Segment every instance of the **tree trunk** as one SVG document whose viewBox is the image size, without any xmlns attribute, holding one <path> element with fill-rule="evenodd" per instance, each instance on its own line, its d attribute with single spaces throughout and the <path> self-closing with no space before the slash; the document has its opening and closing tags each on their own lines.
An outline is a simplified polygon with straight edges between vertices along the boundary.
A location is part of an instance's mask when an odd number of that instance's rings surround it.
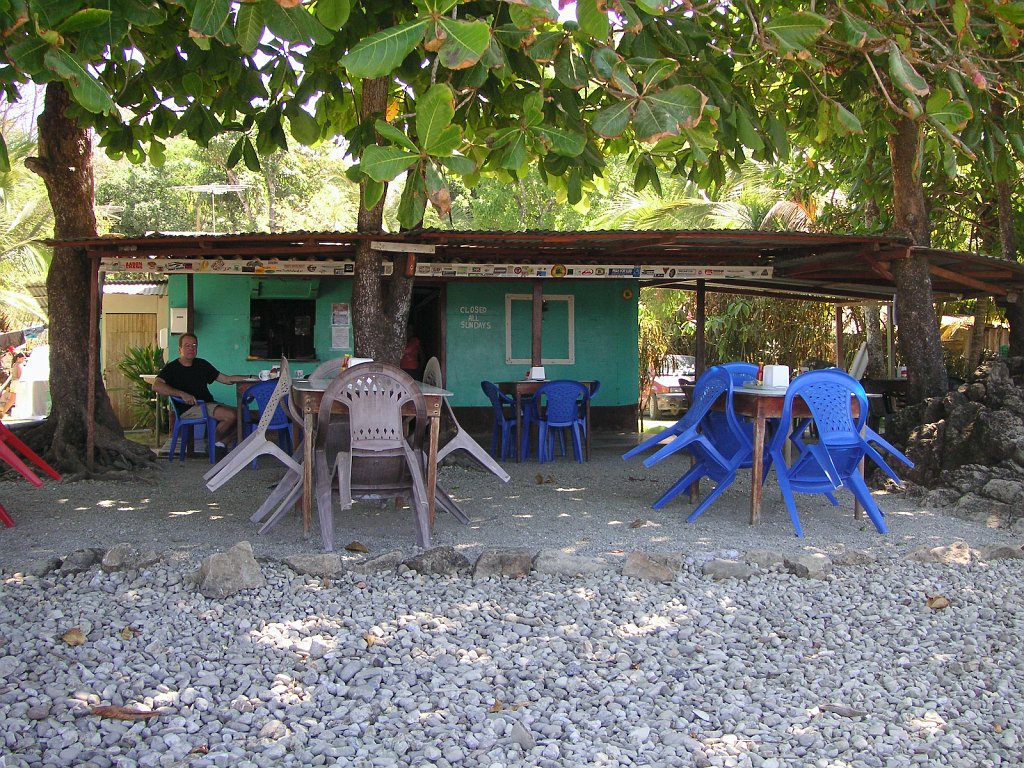
<svg viewBox="0 0 1024 768">
<path fill-rule="evenodd" d="M 49 317 L 51 414 L 41 426 L 27 434 L 28 440 L 41 450 L 48 461 L 69 477 L 81 476 L 86 470 L 86 445 L 90 300 L 90 286 L 93 276 L 89 261 L 83 252 L 68 248 L 55 248 L 47 279 Z M 70 98 L 64 84 L 52 81 L 46 88 L 44 108 L 38 119 L 38 157 L 28 158 L 26 165 L 43 178 L 54 215 L 54 237 L 59 240 L 93 237 L 97 236 L 93 191 L 94 185 L 90 134 L 66 114 Z M 128 468 L 153 462 L 153 453 L 147 448 L 127 440 L 113 410 L 98 365 L 95 374 L 95 465 L 97 469 Z"/>
<path fill-rule="evenodd" d="M 397 365 L 404 348 L 412 291 L 413 279 L 405 276 L 405 259 L 396 258 L 393 273 L 387 281 L 381 274 L 382 258 L 380 252 L 372 249 L 369 241 L 361 241 L 357 247 L 353 285 L 352 308 L 355 355 Z M 389 80 L 385 78 L 363 81 L 360 121 L 364 124 L 382 116 L 386 109 Z M 365 184 L 360 191 L 360 206 L 357 218 L 357 231 L 368 233 L 382 232 L 385 194 L 372 209 L 365 209 Z"/>
<path fill-rule="evenodd" d="M 1016 261 L 1018 252 L 1017 235 L 1014 225 L 1014 215 L 1012 199 L 1015 180 L 1004 179 L 996 182 L 996 194 L 1002 257 L 1010 261 Z M 1024 295 L 1011 302 L 1001 302 L 1009 325 L 1009 356 L 1024 356 Z"/>
<path fill-rule="evenodd" d="M 908 369 L 907 399 L 910 404 L 921 402 L 929 397 L 944 395 L 948 390 L 948 378 L 943 359 L 939 330 L 934 311 L 928 260 L 920 255 L 895 261 L 893 270 L 896 286 L 896 318 L 899 330 L 898 340 L 901 356 Z M 894 226 L 897 231 L 910 237 L 915 246 L 928 246 L 930 241 L 930 227 L 920 172 L 921 129 L 919 123 L 902 117 L 896 124 L 896 132 L 888 137 L 893 177 Z"/>
<path fill-rule="evenodd" d="M 882 326 L 880 308 L 878 304 L 871 302 L 863 305 L 868 358 L 867 378 L 886 378 L 888 374 L 887 349 L 886 338 Z"/>
</svg>

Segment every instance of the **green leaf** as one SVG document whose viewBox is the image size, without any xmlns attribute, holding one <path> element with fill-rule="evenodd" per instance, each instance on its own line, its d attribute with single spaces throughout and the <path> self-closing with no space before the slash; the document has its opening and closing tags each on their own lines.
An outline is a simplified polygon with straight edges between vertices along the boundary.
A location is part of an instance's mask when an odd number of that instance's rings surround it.
<svg viewBox="0 0 1024 768">
<path fill-rule="evenodd" d="M 396 127 L 381 120 L 375 120 L 375 130 L 383 137 L 403 147 L 411 152 L 419 153 L 419 149 L 411 139 L 406 134 Z"/>
<path fill-rule="evenodd" d="M 572 47 L 564 44 L 566 39 L 563 33 L 554 31 L 540 33 L 527 49 L 527 55 L 536 62 L 545 64 L 552 62 L 560 51 Z"/>
<path fill-rule="evenodd" d="M 612 78 L 613 70 L 619 58 L 614 49 L 607 47 L 602 47 L 594 50 L 590 57 L 592 67 L 597 76 L 605 80 L 609 80 Z"/>
<path fill-rule="evenodd" d="M 595 116 L 592 123 L 593 130 L 599 135 L 608 138 L 616 138 L 624 132 L 630 120 L 632 102 L 623 101 L 600 110 Z"/>
<path fill-rule="evenodd" d="M 823 16 L 810 12 L 803 11 L 778 16 L 769 20 L 764 27 L 778 42 L 783 52 L 798 51 L 806 50 L 823 34 L 828 30 L 832 22 Z"/>
<path fill-rule="evenodd" d="M 351 11 L 351 7 L 350 0 L 318 0 L 315 11 L 316 17 L 327 29 L 335 31 L 340 31 L 348 19 Z"/>
<path fill-rule="evenodd" d="M 34 75 L 41 74 L 46 67 L 44 57 L 51 47 L 38 38 L 33 36 L 10 46 L 8 50 L 8 54 L 11 61 L 17 61 L 20 69 Z"/>
<path fill-rule="evenodd" d="M 951 14 L 955 31 L 958 37 L 962 36 L 967 27 L 970 16 L 970 12 L 968 4 L 965 0 L 953 0 L 951 10 Z"/>
<path fill-rule="evenodd" d="M 884 39 L 882 35 L 872 26 L 863 19 L 853 15 L 844 9 L 842 13 L 841 40 L 847 44 L 856 48 L 862 49 L 875 42 Z"/>
<path fill-rule="evenodd" d="M 2 134 L 0 134 L 0 173 L 9 173 L 11 170 L 10 160 L 6 143 L 3 138 Z"/>
<path fill-rule="evenodd" d="M 240 4 L 237 12 L 235 26 L 235 35 L 239 45 L 245 54 L 254 52 L 262 37 L 265 27 L 261 4 L 248 2 Z"/>
<path fill-rule="evenodd" d="M 442 64 L 449 69 L 456 70 L 471 67 L 480 60 L 490 43 L 490 27 L 485 21 L 461 21 L 445 17 L 438 20 L 438 25 L 447 35 L 439 50 L 439 56 Z"/>
<path fill-rule="evenodd" d="M 930 89 L 926 81 L 918 74 L 905 57 L 895 41 L 889 45 L 889 73 L 896 85 L 907 94 L 914 96 L 923 96 L 928 94 Z"/>
<path fill-rule="evenodd" d="M 454 128 L 457 134 L 459 129 L 451 124 L 454 116 L 454 99 L 451 89 L 445 84 L 435 84 L 421 97 L 417 100 L 415 124 L 417 136 L 422 147 L 430 154 L 449 154 L 454 147 L 448 147 L 447 151 L 438 151 L 442 141 L 446 145 L 451 143 L 450 128 Z"/>
<path fill-rule="evenodd" d="M 471 158 L 461 155 L 451 155 L 446 157 L 441 157 L 437 159 L 440 164 L 452 172 L 462 176 L 468 176 L 476 171 L 476 164 Z"/>
<path fill-rule="evenodd" d="M 263 0 L 263 13 L 268 29 L 280 38 L 296 43 L 314 43 L 325 45 L 333 41 L 333 34 L 325 27 L 302 5 L 289 8 L 285 8 L 273 0 Z"/>
<path fill-rule="evenodd" d="M 548 150 L 557 154 L 570 157 L 575 157 L 581 154 L 586 145 L 586 138 L 585 134 L 569 131 L 564 129 L 542 124 L 531 128 L 531 134 L 539 138 Z"/>
<path fill-rule="evenodd" d="M 973 112 L 969 104 L 963 101 L 954 100 L 950 91 L 946 89 L 937 89 L 927 100 L 925 108 L 929 117 L 941 123 L 951 131 L 957 132 L 962 130 L 973 116 Z"/>
<path fill-rule="evenodd" d="M 363 198 L 362 202 L 364 209 L 371 209 L 379 202 L 385 191 L 386 185 L 383 183 L 368 178 L 363 180 Z"/>
<path fill-rule="evenodd" d="M 863 127 L 859 119 L 851 111 L 841 104 L 837 103 L 835 105 L 839 128 L 839 133 L 843 135 L 855 134 L 859 134 L 863 133 Z"/>
<path fill-rule="evenodd" d="M 56 29 L 63 35 L 67 35 L 106 24 L 110 21 L 113 14 L 110 10 L 97 8 L 88 8 L 79 11 L 66 18 Z"/>
<path fill-rule="evenodd" d="M 521 168 L 527 160 L 526 133 L 523 131 L 517 130 L 513 132 L 511 139 L 499 156 L 498 166 L 502 168 L 515 171 Z"/>
<path fill-rule="evenodd" d="M 285 115 L 288 117 L 292 135 L 303 145 L 312 146 L 320 140 L 321 134 L 321 128 L 316 119 L 299 106 L 296 102 L 292 102 L 285 108 Z"/>
<path fill-rule="evenodd" d="M 524 125 L 531 126 L 538 125 L 543 122 L 544 118 L 543 110 L 544 100 L 543 96 L 535 90 L 524 97 L 522 113 Z"/>
<path fill-rule="evenodd" d="M 748 148 L 757 151 L 764 149 L 764 143 L 745 109 L 741 107 L 736 107 L 736 125 L 738 137 L 743 145 Z"/>
<path fill-rule="evenodd" d="M 660 83 L 675 73 L 678 69 L 678 63 L 670 59 L 658 59 L 651 63 L 646 69 L 640 79 L 640 83 L 643 89 L 648 89 Z"/>
<path fill-rule="evenodd" d="M 607 40 L 609 33 L 609 22 L 607 10 L 605 10 L 605 3 L 597 0 L 577 0 L 577 20 L 582 31 L 588 35 L 600 41 Z"/>
<path fill-rule="evenodd" d="M 370 79 L 383 76 L 397 69 L 406 56 L 410 54 L 422 38 L 428 20 L 417 20 L 381 31 L 362 40 L 343 56 L 341 62 L 352 77 Z"/>
<path fill-rule="evenodd" d="M 576 90 L 581 89 L 587 85 L 587 74 L 584 60 L 576 54 L 571 45 L 563 45 L 555 58 L 554 68 L 557 79 L 566 87 Z"/>
<path fill-rule="evenodd" d="M 639 93 L 626 65 L 624 62 L 616 62 L 611 74 L 611 82 L 615 85 L 625 94 L 630 97 L 637 97 Z"/>
<path fill-rule="evenodd" d="M 81 64 L 65 51 L 58 49 L 49 49 L 44 56 L 44 62 L 47 67 L 68 83 L 70 92 L 76 101 L 86 109 L 92 113 L 113 114 L 117 109 L 108 92 L 99 81 L 84 69 Z"/>
<path fill-rule="evenodd" d="M 682 85 L 646 96 L 637 103 L 634 119 L 634 127 L 640 140 L 653 141 L 663 137 L 677 135 L 684 129 L 691 129 L 700 122 L 707 97 L 692 85 Z"/>
<path fill-rule="evenodd" d="M 364 150 L 360 163 L 363 173 L 375 181 L 384 182 L 391 181 L 418 161 L 418 155 L 407 152 L 397 147 L 372 145 Z"/>
<path fill-rule="evenodd" d="M 399 203 L 398 216 L 399 224 L 406 229 L 410 229 L 421 226 L 427 199 L 422 173 L 418 172 L 410 172 L 407 176 L 405 186 Z"/>
<path fill-rule="evenodd" d="M 241 159 L 246 139 L 244 135 L 239 137 L 239 138 L 228 154 L 226 161 L 226 165 L 229 169 L 234 168 Z"/>
<path fill-rule="evenodd" d="M 212 37 L 216 35 L 226 23 L 229 17 L 231 0 L 197 0 L 190 25 L 191 29 L 205 36 Z"/>
<path fill-rule="evenodd" d="M 986 6 L 994 15 L 1004 20 L 1014 26 L 1024 26 L 1024 2 L 1012 2 L 1003 4 L 996 3 Z"/>
</svg>

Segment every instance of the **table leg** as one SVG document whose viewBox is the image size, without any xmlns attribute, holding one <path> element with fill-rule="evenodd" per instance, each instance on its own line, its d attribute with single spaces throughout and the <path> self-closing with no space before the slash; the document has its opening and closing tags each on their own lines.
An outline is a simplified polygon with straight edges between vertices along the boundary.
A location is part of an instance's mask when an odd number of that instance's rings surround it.
<svg viewBox="0 0 1024 768">
<path fill-rule="evenodd" d="M 242 397 L 239 395 L 236 399 L 236 447 L 241 444 L 244 438 L 243 431 L 243 421 L 242 416 L 243 408 Z"/>
<path fill-rule="evenodd" d="M 763 460 L 766 420 L 762 414 L 758 413 L 754 420 L 753 453 L 751 483 L 751 500 L 750 525 L 758 524 L 759 518 L 762 494 Z"/>
<path fill-rule="evenodd" d="M 311 521 L 313 486 L 313 412 L 307 409 L 304 414 L 303 429 L 303 488 L 302 505 L 303 527 L 304 535 L 308 535 Z"/>
<path fill-rule="evenodd" d="M 591 421 L 590 400 L 588 396 L 586 401 L 585 410 L 585 424 L 586 428 L 585 441 L 585 451 L 586 459 L 589 463 L 591 455 L 590 443 L 591 427 Z"/>
<path fill-rule="evenodd" d="M 437 452 L 439 439 L 440 417 L 440 407 L 429 418 L 429 427 L 430 431 L 428 449 L 426 488 L 428 504 L 428 515 L 429 527 L 432 532 L 435 512 L 437 473 Z"/>
</svg>

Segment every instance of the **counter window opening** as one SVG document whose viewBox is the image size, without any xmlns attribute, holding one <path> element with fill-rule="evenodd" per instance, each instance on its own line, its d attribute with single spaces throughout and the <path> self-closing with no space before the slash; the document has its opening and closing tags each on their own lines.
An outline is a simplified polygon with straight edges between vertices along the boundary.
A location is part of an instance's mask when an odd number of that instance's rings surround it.
<svg viewBox="0 0 1024 768">
<path fill-rule="evenodd" d="M 284 356 L 292 360 L 315 359 L 314 331 L 315 327 L 315 299 L 275 299 L 251 298 L 250 303 L 250 344 L 249 357 L 257 359 L 278 359 Z"/>
</svg>

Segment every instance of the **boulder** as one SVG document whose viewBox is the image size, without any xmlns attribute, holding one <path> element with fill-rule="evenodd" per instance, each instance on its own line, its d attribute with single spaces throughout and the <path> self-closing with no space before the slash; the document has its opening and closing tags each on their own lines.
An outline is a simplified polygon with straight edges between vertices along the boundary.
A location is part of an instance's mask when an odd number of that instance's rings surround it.
<svg viewBox="0 0 1024 768">
<path fill-rule="evenodd" d="M 256 560 L 250 543 L 244 540 L 224 553 L 216 553 L 204 559 L 196 575 L 199 590 L 206 598 L 221 599 L 244 590 L 259 588 L 266 584 L 266 580 Z"/>
</svg>

